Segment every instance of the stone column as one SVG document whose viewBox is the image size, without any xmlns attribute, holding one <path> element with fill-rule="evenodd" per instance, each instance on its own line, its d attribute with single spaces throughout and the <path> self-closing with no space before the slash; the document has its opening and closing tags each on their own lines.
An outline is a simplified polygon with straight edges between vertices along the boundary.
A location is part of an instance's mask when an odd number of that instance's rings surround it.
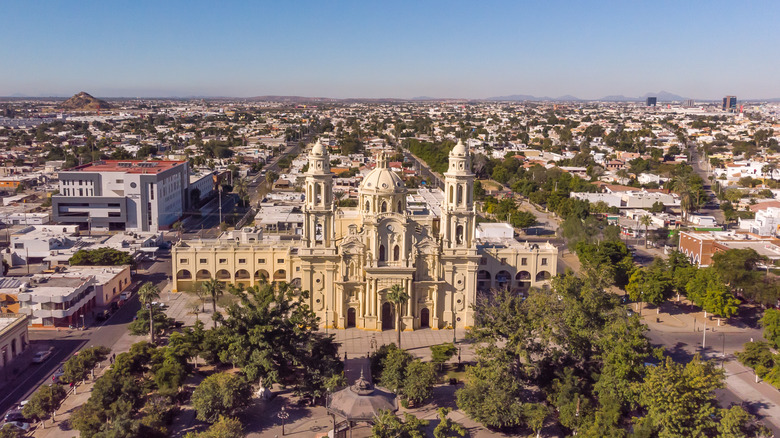
<svg viewBox="0 0 780 438">
<path fill-rule="evenodd" d="M 408 317 L 412 317 L 412 309 L 414 302 L 414 295 L 412 290 L 411 289 L 411 283 L 410 279 L 406 279 L 405 282 L 405 287 L 406 291 L 409 296 L 409 300 L 407 302 L 407 309 L 406 316 Z"/>
</svg>

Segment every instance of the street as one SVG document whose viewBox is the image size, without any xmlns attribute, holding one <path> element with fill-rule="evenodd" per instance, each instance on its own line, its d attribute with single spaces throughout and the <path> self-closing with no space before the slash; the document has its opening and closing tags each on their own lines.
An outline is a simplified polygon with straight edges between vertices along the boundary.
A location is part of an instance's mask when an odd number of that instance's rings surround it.
<svg viewBox="0 0 780 438">
<path fill-rule="evenodd" d="M 88 317 L 86 330 L 69 329 L 53 330 L 30 330 L 31 350 L 39 351 L 51 347 L 55 348 L 53 353 L 43 364 L 32 364 L 21 372 L 19 378 L 0 381 L 4 386 L 0 388 L 0 413 L 4 413 L 29 397 L 41 385 L 50 383 L 54 371 L 74 353 L 85 347 L 100 346 L 112 347 L 126 331 L 140 307 L 135 291 L 145 282 L 152 281 L 162 290 L 170 273 L 170 253 L 162 250 L 156 261 L 144 272 L 139 271 L 129 289 L 134 292 L 129 300 L 105 321 L 101 323 L 93 323 Z"/>
</svg>

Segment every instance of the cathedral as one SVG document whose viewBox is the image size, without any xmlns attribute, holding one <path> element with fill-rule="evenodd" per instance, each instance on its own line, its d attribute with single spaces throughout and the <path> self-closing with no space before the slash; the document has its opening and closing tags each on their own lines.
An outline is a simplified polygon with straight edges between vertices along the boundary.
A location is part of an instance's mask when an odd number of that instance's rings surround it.
<svg viewBox="0 0 780 438">
<path fill-rule="evenodd" d="M 395 285 L 401 285 L 410 298 L 401 309 L 401 330 L 471 327 L 474 322 L 474 304 L 478 293 L 501 287 L 521 291 L 547 284 L 557 270 L 557 249 L 549 243 L 518 242 L 508 224 L 477 224 L 473 195 L 474 176 L 471 172 L 471 156 L 461 141 L 450 151 L 444 191 L 422 189 L 411 195 L 399 175 L 389 168 L 383 152 L 378 155 L 375 168 L 365 175 L 360 185 L 357 208 L 336 207 L 328 150 L 318 141 L 308 153 L 308 169 L 305 174 L 302 234 L 293 238 L 279 238 L 252 227 L 225 233 L 217 239 L 181 241 L 173 248 L 173 292 L 190 290 L 211 277 L 232 284 L 254 285 L 262 281 L 288 281 L 309 291 L 310 305 L 327 328 L 396 329 L 395 305 L 387 300 L 388 291 Z"/>
</svg>

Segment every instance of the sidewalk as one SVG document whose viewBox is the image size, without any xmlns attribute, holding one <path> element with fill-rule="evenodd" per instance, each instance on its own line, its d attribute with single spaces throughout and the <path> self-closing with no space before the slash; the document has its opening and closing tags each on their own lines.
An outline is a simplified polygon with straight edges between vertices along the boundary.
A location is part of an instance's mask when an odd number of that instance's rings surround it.
<svg viewBox="0 0 780 438">
<path fill-rule="evenodd" d="M 769 423 L 776 434 L 780 432 L 780 392 L 774 387 L 759 379 L 757 384 L 753 370 L 735 361 L 728 361 L 725 363 L 726 379 L 726 387 L 741 399 L 749 405 L 748 409 L 753 413 L 760 415 L 765 422 Z"/>
</svg>

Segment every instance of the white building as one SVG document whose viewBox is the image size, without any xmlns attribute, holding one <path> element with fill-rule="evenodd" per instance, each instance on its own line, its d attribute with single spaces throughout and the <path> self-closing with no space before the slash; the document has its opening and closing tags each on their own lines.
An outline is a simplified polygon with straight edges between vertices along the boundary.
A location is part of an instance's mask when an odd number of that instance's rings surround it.
<svg viewBox="0 0 780 438">
<path fill-rule="evenodd" d="M 765 209 L 757 211 L 754 219 L 740 219 L 739 222 L 740 229 L 748 230 L 748 232 L 762 236 L 777 236 L 780 229 L 780 208 L 776 207 L 769 207 Z"/>
<path fill-rule="evenodd" d="M 53 218 L 57 223 L 76 224 L 83 228 L 110 230 L 156 231 L 167 228 L 181 217 L 187 204 L 186 194 L 189 185 L 188 164 L 184 161 L 129 161 L 99 161 L 60 172 L 60 194 L 52 197 Z"/>
</svg>

